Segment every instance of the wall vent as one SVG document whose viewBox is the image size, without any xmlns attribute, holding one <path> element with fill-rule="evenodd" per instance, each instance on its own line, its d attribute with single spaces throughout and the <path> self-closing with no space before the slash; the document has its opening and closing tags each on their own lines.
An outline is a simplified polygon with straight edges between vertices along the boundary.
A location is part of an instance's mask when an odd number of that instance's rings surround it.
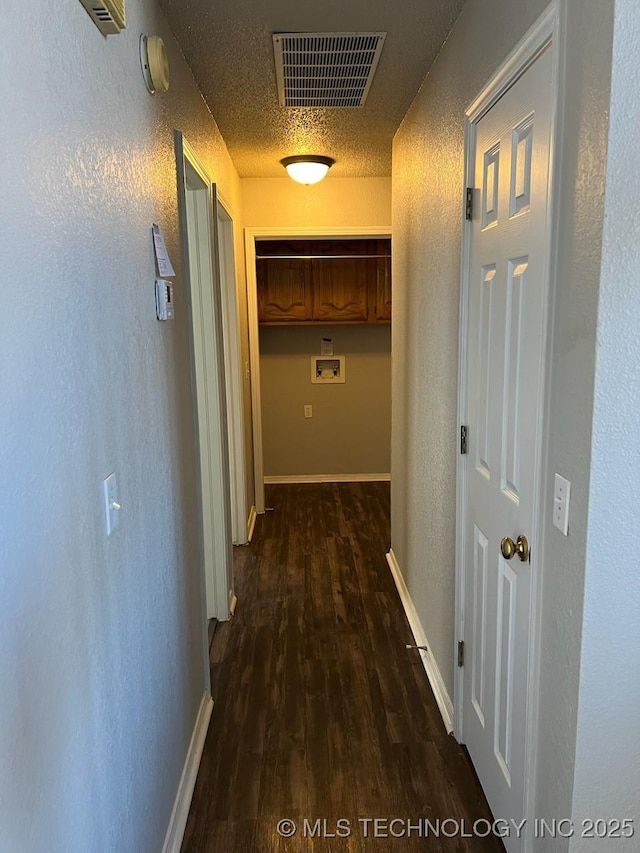
<svg viewBox="0 0 640 853">
<path fill-rule="evenodd" d="M 125 11 L 125 0 L 80 0 L 86 10 L 103 35 L 116 34 L 120 33 L 126 26 Z"/>
<path fill-rule="evenodd" d="M 375 73 L 386 36 L 384 32 L 369 33 L 281 33 L 273 34 L 274 51 L 279 103 L 281 107 L 355 108 L 364 106 Z"/>
</svg>

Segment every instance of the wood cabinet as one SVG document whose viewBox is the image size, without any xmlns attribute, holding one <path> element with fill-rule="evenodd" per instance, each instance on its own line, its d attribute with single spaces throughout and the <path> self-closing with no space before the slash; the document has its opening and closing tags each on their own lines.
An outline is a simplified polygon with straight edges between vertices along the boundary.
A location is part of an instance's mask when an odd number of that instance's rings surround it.
<svg viewBox="0 0 640 853">
<path fill-rule="evenodd" d="M 389 323 L 391 319 L 391 283 L 390 240 L 309 241 L 262 241 L 257 246 L 257 286 L 259 322 L 264 325 L 320 323 Z"/>
<path fill-rule="evenodd" d="M 257 261 L 257 289 L 259 322 L 304 322 L 313 320 L 312 303 L 311 274 L 308 261 L 297 259 L 274 258 L 267 261 Z"/>
<path fill-rule="evenodd" d="M 376 321 L 389 323 L 391 320 L 391 258 L 385 258 L 376 260 L 376 298 L 375 307 Z"/>
<path fill-rule="evenodd" d="M 369 314 L 369 272 L 367 259 L 330 259 L 312 261 L 313 320 L 324 322 L 367 322 Z"/>
</svg>

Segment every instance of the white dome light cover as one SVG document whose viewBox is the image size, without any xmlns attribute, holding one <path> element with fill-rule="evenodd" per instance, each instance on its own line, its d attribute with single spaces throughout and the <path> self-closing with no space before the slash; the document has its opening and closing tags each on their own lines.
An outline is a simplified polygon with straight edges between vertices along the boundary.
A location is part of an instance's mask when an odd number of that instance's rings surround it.
<svg viewBox="0 0 640 853">
<path fill-rule="evenodd" d="M 296 155 L 284 158 L 280 162 L 285 168 L 292 179 L 302 184 L 309 185 L 317 183 L 325 177 L 335 160 L 329 157 L 320 155 Z"/>
</svg>

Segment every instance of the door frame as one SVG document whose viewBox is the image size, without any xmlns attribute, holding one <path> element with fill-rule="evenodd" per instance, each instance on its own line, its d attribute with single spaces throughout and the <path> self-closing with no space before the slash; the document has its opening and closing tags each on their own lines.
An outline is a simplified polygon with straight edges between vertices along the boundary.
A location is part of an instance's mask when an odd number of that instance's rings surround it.
<svg viewBox="0 0 640 853">
<path fill-rule="evenodd" d="M 250 364 L 255 496 L 255 507 L 258 514 L 265 512 L 264 483 L 264 467 L 262 433 L 261 392 L 260 383 L 260 357 L 255 242 L 259 239 L 307 239 L 338 238 L 343 239 L 368 237 L 384 239 L 392 237 L 391 225 L 381 226 L 328 227 L 245 227 L 245 246 Z"/>
<path fill-rule="evenodd" d="M 197 453 L 200 550 L 206 614 L 204 626 L 205 636 L 207 619 L 228 620 L 233 596 L 233 555 L 231 542 L 229 460 L 227 431 L 223 336 L 216 212 L 217 199 L 216 188 L 182 133 L 176 130 L 174 136 L 177 170 L 179 219 L 188 313 L 192 399 Z M 187 184 L 190 172 L 197 179 L 199 200 L 206 201 L 206 222 L 201 223 L 202 233 L 206 235 L 206 246 L 196 234 L 199 267 L 204 271 L 201 277 L 192 276 L 188 245 L 193 237 L 189 227 Z M 208 643 L 205 657 L 208 665 Z"/>
<path fill-rule="evenodd" d="M 234 545 L 246 544 L 248 540 L 247 493 L 246 473 L 242 366 L 235 253 L 234 222 L 230 207 L 218 192 L 216 214 L 219 250 L 218 257 L 220 278 L 228 430 L 232 540 Z"/>
<path fill-rule="evenodd" d="M 548 438 L 551 354 L 558 249 L 556 240 L 558 212 L 557 208 L 559 173 L 556 165 L 561 144 L 564 89 L 564 0 L 554 0 L 500 66 L 465 113 L 464 172 L 465 187 L 475 187 L 475 145 L 477 124 L 547 48 L 553 50 L 549 180 L 548 186 L 549 200 L 545 265 L 546 307 L 543 318 L 542 358 L 539 379 L 541 406 L 536 427 L 536 470 L 534 493 L 537 497 L 530 545 L 540 557 L 531 592 L 530 659 L 528 682 L 525 754 L 524 811 L 528 826 L 533 825 L 539 714 L 538 701 L 540 676 L 541 604 L 543 574 L 542 535 L 547 479 Z M 458 640 L 464 640 L 464 613 L 465 579 L 464 569 L 466 473 L 463 456 L 458 451 L 456 466 L 455 634 L 454 649 L 454 735 L 458 741 L 464 742 L 463 695 L 463 669 L 457 666 Z M 458 436 L 462 425 L 467 424 L 468 374 L 468 305 L 472 228 L 470 222 L 463 220 L 460 296 L 458 386 Z M 526 836 L 523 850 L 531 850 L 532 838 Z"/>
</svg>

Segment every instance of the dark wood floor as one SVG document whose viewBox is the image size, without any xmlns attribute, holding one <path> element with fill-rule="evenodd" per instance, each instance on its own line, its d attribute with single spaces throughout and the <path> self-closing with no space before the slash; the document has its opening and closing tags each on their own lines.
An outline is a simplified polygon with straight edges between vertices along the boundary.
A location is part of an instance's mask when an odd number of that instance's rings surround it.
<svg viewBox="0 0 640 853">
<path fill-rule="evenodd" d="M 239 601 L 234 619 L 217 627 L 211 651 L 212 690 L 215 704 L 182 849 L 202 853 L 243 853 L 373 851 L 503 851 L 498 839 L 465 838 L 456 833 L 456 824 L 468 832 L 475 820 L 492 818 L 465 753 L 446 732 L 417 653 L 403 647 L 413 639 L 384 556 L 389 547 L 389 492 L 387 483 L 269 486 L 266 504 L 275 508 L 258 519 L 252 545 L 236 550 L 236 590 Z M 445 821 L 450 838 L 430 836 L 420 820 Z M 287 818 L 296 822 L 297 832 L 290 840 L 278 835 L 278 821 Z M 364 819 L 375 817 L 400 822 L 375 826 Z M 316 837 L 304 837 L 304 818 Z"/>
</svg>

